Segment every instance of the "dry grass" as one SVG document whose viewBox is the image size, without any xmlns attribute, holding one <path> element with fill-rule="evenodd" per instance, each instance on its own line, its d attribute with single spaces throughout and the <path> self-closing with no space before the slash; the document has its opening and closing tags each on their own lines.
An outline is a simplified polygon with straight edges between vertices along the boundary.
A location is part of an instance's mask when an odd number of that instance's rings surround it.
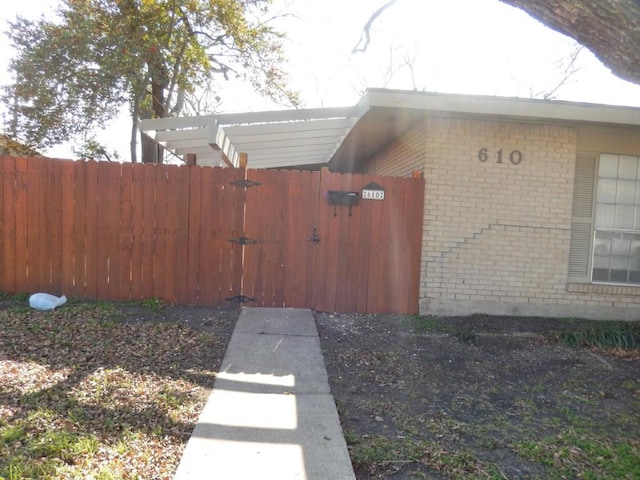
<svg viewBox="0 0 640 480">
<path fill-rule="evenodd" d="M 0 478 L 11 480 L 26 478 L 70 479 L 168 479 L 173 476 L 187 439 L 205 402 L 229 337 L 164 321 L 156 308 L 137 306 L 135 318 L 125 315 L 116 304 L 79 304 L 66 306 L 54 312 L 40 312 L 19 306 L 0 309 Z"/>
</svg>

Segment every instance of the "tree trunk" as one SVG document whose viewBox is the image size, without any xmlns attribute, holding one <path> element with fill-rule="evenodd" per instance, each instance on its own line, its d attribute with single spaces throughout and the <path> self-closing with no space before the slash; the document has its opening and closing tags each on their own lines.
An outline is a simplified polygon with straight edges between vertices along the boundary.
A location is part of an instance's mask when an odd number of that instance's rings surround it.
<svg viewBox="0 0 640 480">
<path fill-rule="evenodd" d="M 163 163 L 163 147 L 146 135 L 141 135 L 141 147 L 142 161 L 145 163 Z M 162 118 L 164 114 L 164 108 L 165 98 L 164 93 L 165 87 L 165 83 L 162 79 L 164 76 L 160 75 L 161 80 L 158 80 L 157 77 L 152 76 L 151 81 L 151 88 L 153 115 L 154 118 Z"/>
<path fill-rule="evenodd" d="M 141 149 L 142 159 L 143 163 L 160 163 L 161 159 L 159 153 L 160 145 L 157 144 L 153 139 L 146 135 L 141 135 Z"/>
<path fill-rule="evenodd" d="M 504 3 L 517 7 L 551 28 L 571 37 L 591 50 L 617 77 L 640 85 L 640 1 L 636 0 L 500 0 Z"/>
</svg>

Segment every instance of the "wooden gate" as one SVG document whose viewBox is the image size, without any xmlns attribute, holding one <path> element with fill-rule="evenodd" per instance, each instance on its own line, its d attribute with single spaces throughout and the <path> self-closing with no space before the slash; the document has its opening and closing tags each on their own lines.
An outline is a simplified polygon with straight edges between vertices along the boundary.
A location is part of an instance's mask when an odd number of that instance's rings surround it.
<svg viewBox="0 0 640 480">
<path fill-rule="evenodd" d="M 246 191 L 242 291 L 243 299 L 257 306 L 292 307 L 309 307 L 322 311 L 373 313 L 418 313 L 418 302 L 424 194 L 424 181 L 420 178 L 401 178 L 331 173 L 326 170 L 316 172 L 249 170 L 246 175 L 250 185 Z M 377 199 L 364 199 L 361 193 L 370 185 L 375 185 Z"/>
</svg>

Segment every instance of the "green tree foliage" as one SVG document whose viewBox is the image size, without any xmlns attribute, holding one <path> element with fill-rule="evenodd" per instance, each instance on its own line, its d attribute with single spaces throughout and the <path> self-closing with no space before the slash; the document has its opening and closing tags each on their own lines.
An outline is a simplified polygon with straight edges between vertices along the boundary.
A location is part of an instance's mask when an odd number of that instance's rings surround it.
<svg viewBox="0 0 640 480">
<path fill-rule="evenodd" d="M 15 82 L 6 88 L 4 100 L 12 116 L 13 135 L 39 147 L 51 146 L 81 135 L 113 118 L 124 104 L 128 104 L 132 120 L 131 157 L 136 162 L 137 121 L 143 118 L 157 118 L 180 114 L 185 97 L 216 74 L 229 78 L 241 78 L 250 82 L 258 92 L 282 103 L 297 104 L 297 96 L 287 89 L 281 46 L 281 35 L 260 19 L 267 15 L 269 0 L 60 0 L 56 18 L 31 21 L 19 17 L 11 23 L 7 33 L 18 53 L 11 63 Z"/>
<path fill-rule="evenodd" d="M 94 135 L 88 135 L 79 148 L 74 148 L 73 152 L 79 159 L 87 161 L 87 160 L 108 161 L 110 162 L 121 159 L 116 151 L 111 154 L 107 151 L 106 147 L 97 141 Z"/>
</svg>

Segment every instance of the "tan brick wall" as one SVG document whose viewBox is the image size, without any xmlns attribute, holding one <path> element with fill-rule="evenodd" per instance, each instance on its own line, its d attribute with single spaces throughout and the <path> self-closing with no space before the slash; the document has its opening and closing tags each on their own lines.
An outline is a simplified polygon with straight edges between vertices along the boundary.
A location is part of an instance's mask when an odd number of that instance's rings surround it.
<svg viewBox="0 0 640 480">
<path fill-rule="evenodd" d="M 396 142 L 379 155 L 373 157 L 371 161 L 367 164 L 367 173 L 400 177 L 410 177 L 413 171 L 423 171 L 425 163 L 426 147 L 428 136 L 424 128 L 424 124 L 421 122 L 411 129 Z"/>
<path fill-rule="evenodd" d="M 369 170 L 377 174 L 406 176 L 418 168 L 424 172 L 426 186 L 425 215 L 421 272 L 421 309 L 422 313 L 461 314 L 480 312 L 499 314 L 599 316 L 607 317 L 614 307 L 630 307 L 638 304 L 638 297 L 626 291 L 612 294 L 611 290 L 583 291 L 567 286 L 567 273 L 573 181 L 576 151 L 576 130 L 570 127 L 460 118 L 431 117 L 411 130 L 372 161 Z M 522 161 L 515 166 L 508 156 L 516 150 L 522 153 Z M 488 159 L 484 162 L 479 161 L 478 151 L 486 147 Z M 496 157 L 502 148 L 502 164 Z"/>
</svg>

